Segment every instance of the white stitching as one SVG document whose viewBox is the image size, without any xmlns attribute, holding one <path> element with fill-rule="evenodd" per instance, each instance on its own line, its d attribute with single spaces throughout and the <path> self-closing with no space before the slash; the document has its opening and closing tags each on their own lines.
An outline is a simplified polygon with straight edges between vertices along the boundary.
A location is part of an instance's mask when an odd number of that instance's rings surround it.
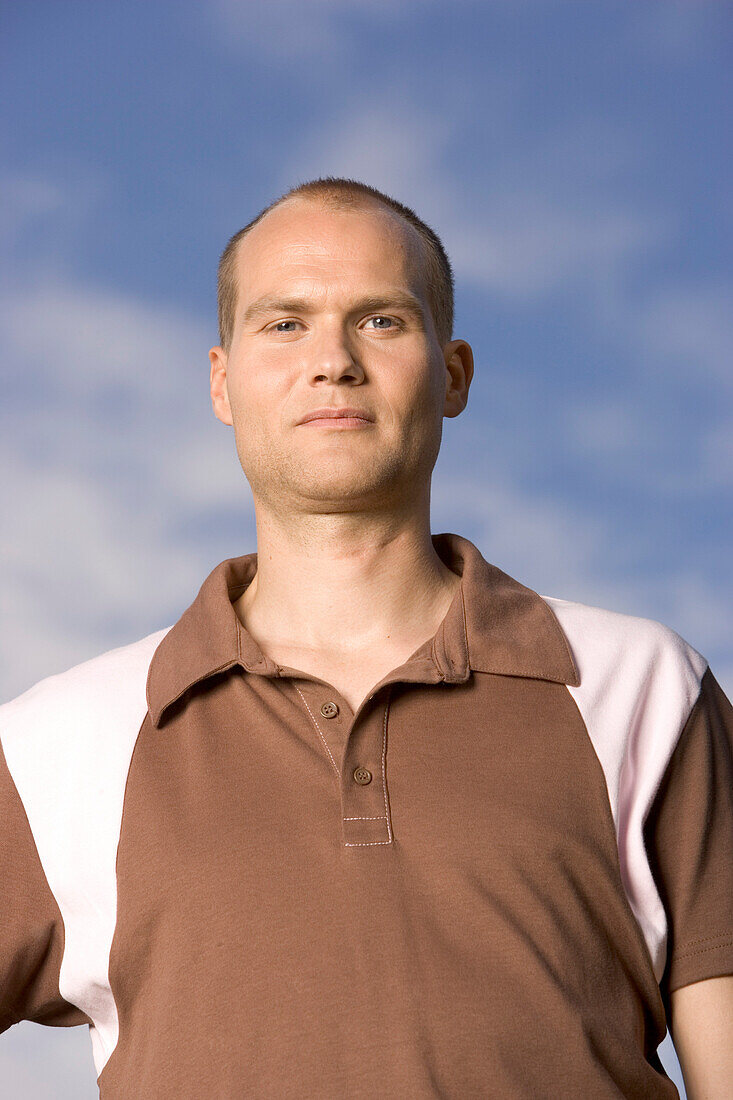
<svg viewBox="0 0 733 1100">
<path fill-rule="evenodd" d="M 389 818 L 389 810 L 387 797 L 386 776 L 386 766 L 385 768 L 386 754 L 387 717 L 391 700 L 391 684 L 387 694 L 387 700 L 385 708 L 383 727 L 382 772 L 385 809 L 385 817 L 389 840 L 381 843 L 390 843 L 392 839 L 392 833 Z"/>
<path fill-rule="evenodd" d="M 341 778 L 340 773 L 329 747 L 311 710 L 305 697 L 293 680 L 293 685 L 301 696 L 312 719 L 329 757 L 339 779 Z"/>
<path fill-rule="evenodd" d="M 392 844 L 392 839 L 384 841 L 376 842 L 345 842 L 345 846 L 370 846 Z"/>
<path fill-rule="evenodd" d="M 369 817 L 365 816 L 359 817 L 344 817 L 343 819 L 344 821 L 357 820 L 387 820 L 382 814 L 377 816 Z"/>
</svg>

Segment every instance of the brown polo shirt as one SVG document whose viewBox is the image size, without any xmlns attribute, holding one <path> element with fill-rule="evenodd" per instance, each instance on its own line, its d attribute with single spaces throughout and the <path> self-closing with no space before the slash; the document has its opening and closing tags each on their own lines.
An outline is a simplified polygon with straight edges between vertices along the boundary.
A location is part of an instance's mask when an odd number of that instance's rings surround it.
<svg viewBox="0 0 733 1100">
<path fill-rule="evenodd" d="M 398 1098 L 676 1097 L 657 1056 L 671 989 L 733 970 L 733 779 L 733 710 L 701 654 L 663 623 L 540 595 L 502 572 L 461 535 L 432 535 L 439 557 L 463 580 L 439 629 L 376 686 L 356 713 L 333 685 L 264 656 L 231 607 L 257 571 L 256 553 L 224 561 L 207 577 L 193 603 L 173 626 L 46 679 L 0 708 L 0 879 L 4 908 L 0 931 L 0 1029 L 26 1018 L 53 1025 L 89 1024 L 102 1098 Z"/>
</svg>

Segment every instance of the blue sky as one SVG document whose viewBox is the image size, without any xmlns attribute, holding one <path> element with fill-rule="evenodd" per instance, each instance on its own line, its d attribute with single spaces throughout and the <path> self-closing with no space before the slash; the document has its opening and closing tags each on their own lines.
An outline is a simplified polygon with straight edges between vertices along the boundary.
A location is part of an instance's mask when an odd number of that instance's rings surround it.
<svg viewBox="0 0 733 1100">
<path fill-rule="evenodd" d="M 730 98 L 731 4 L 710 0 L 572 3 L 549 0 L 303 0 L 93 3 L 29 1 L 4 7 L 0 73 L 4 157 L 0 175 L 0 244 L 4 273 L 0 326 L 4 378 L 0 446 L 2 483 L 0 699 L 12 698 L 42 677 L 171 624 L 193 600 L 203 579 L 220 560 L 256 549 L 253 507 L 231 434 L 210 409 L 208 349 L 216 343 L 216 265 L 227 239 L 272 200 L 297 182 L 328 174 L 360 178 L 414 208 L 441 236 L 455 268 L 456 336 L 472 344 L 476 370 L 466 411 L 446 424 L 433 481 L 432 531 L 457 531 L 475 542 L 487 559 L 541 593 L 655 618 L 673 627 L 707 658 L 728 695 L 733 695 L 730 545 L 733 468 L 730 147 L 725 107 Z M 96 1096 L 87 1030 L 47 1029 L 24 1023 L 0 1038 L 0 1072 L 25 1099 Z"/>
</svg>

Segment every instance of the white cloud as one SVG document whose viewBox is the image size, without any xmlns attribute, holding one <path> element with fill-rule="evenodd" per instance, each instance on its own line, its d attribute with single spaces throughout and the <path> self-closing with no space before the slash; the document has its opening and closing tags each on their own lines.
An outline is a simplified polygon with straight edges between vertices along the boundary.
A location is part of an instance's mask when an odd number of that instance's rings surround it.
<svg viewBox="0 0 733 1100">
<path fill-rule="evenodd" d="M 39 465 L 25 460 L 20 444 L 13 445 L 13 456 L 4 445 L 0 450 L 0 463 L 14 472 L 3 484 L 0 502 L 6 521 L 0 543 L 3 583 L 0 592 L 4 629 L 0 637 L 1 697 L 9 699 L 46 675 L 65 669 L 97 653 L 165 626 L 161 608 L 177 606 L 186 592 L 196 595 L 204 563 L 194 547 L 176 539 L 170 524 L 185 508 L 167 501 L 156 482 L 156 465 L 150 462 L 148 485 L 140 488 L 137 501 L 117 495 L 110 477 L 63 464 Z"/>
<path fill-rule="evenodd" d="M 672 410 L 656 416 L 649 375 L 661 373 L 661 368 L 645 366 L 624 388 L 624 393 L 606 397 L 589 393 L 565 403 L 559 413 L 564 430 L 565 444 L 588 468 L 612 477 L 616 485 L 633 483 L 636 492 L 645 491 L 657 498 L 678 501 L 717 494 L 733 484 L 733 424 L 725 399 L 714 384 L 704 384 L 697 397 L 707 390 L 718 423 L 696 420 L 692 425 L 684 413 L 691 391 L 678 388 L 679 396 Z M 664 384 L 666 394 L 673 393 L 672 383 L 666 377 Z"/>
<path fill-rule="evenodd" d="M 0 589 L 6 627 L 0 639 L 2 697 L 11 697 L 39 678 L 167 624 L 159 620 L 165 607 L 182 611 L 215 561 L 207 562 L 200 537 L 182 537 L 181 529 L 195 531 L 205 514 L 240 515 L 244 534 L 252 524 L 251 496 L 236 456 L 231 429 L 216 421 L 209 401 L 207 342 L 204 326 L 171 307 L 160 308 L 122 293 L 45 282 L 5 297 L 0 310 L 0 343 L 8 369 L 0 465 L 11 474 L 0 482 L 0 506 L 6 519 L 0 540 L 3 585 Z"/>
<path fill-rule="evenodd" d="M 16 234 L 24 224 L 40 216 L 58 211 L 64 205 L 64 195 L 59 185 L 45 177 L 17 171 L 0 174 L 0 231 L 4 236 L 11 233 Z"/>
<path fill-rule="evenodd" d="M 569 439 L 578 448 L 595 454 L 604 461 L 611 457 L 615 463 L 631 452 L 635 461 L 637 442 L 641 440 L 654 446 L 660 443 L 661 428 L 657 424 L 645 422 L 641 412 L 630 400 L 619 396 L 598 398 L 586 396 L 583 400 L 566 404 L 563 414 L 564 425 Z"/>
<path fill-rule="evenodd" d="M 434 529 L 443 530 L 440 517 L 445 516 L 445 522 L 455 523 L 460 519 L 470 526 L 485 557 L 522 582 L 543 592 L 548 586 L 558 589 L 544 594 L 585 600 L 590 592 L 598 593 L 602 578 L 593 575 L 591 563 L 610 534 L 609 521 L 575 512 L 569 504 L 521 491 L 497 471 L 479 480 L 474 474 L 436 473 L 432 494 Z"/>
<path fill-rule="evenodd" d="M 471 225 L 455 224 L 450 233 L 451 255 L 457 271 L 464 278 L 492 293 L 520 301 L 537 298 L 559 290 L 565 293 L 579 288 L 602 295 L 609 280 L 641 254 L 666 239 L 668 230 L 664 220 L 602 203 L 595 207 L 589 202 L 584 208 L 571 203 L 564 205 L 545 199 L 539 191 L 504 193 L 489 190 L 485 196 L 480 215 Z"/>
<path fill-rule="evenodd" d="M 653 292 L 641 307 L 636 328 L 647 349 L 655 356 L 658 372 L 666 377 L 672 372 L 689 380 L 691 386 L 716 384 L 732 390 L 731 352 L 733 348 L 733 283 L 702 281 L 691 285 L 675 285 Z"/>
<path fill-rule="evenodd" d="M 49 274 L 54 271 L 60 279 L 67 276 L 66 266 L 74 255 L 88 230 L 91 218 L 108 191 L 109 181 L 101 167 L 65 165 L 63 181 L 31 170 L 9 169 L 0 173 L 0 246 L 3 250 L 3 262 L 13 274 L 14 285 L 18 287 L 24 279 L 35 278 L 42 264 Z"/>
<path fill-rule="evenodd" d="M 589 393 L 566 405 L 562 413 L 572 444 L 591 460 L 606 464 L 612 462 L 616 478 L 633 477 L 636 486 L 679 499 L 723 491 L 733 483 L 733 429 L 731 351 L 733 344 L 733 288 L 727 282 L 702 283 L 694 285 L 677 284 L 624 300 L 619 297 L 614 314 L 603 319 L 610 340 L 627 349 L 627 363 L 639 365 L 618 393 L 601 397 Z M 654 391 L 661 391 L 665 411 L 655 416 Z"/>
<path fill-rule="evenodd" d="M 364 180 L 414 208 L 442 237 L 458 278 L 495 295 L 520 302 L 571 289 L 604 297 L 608 283 L 621 279 L 624 269 L 670 238 L 674 228 L 668 214 L 636 210 L 604 196 L 601 187 L 580 196 L 556 175 L 572 171 L 570 152 L 572 127 L 562 126 L 559 137 L 566 151 L 550 162 L 554 167 L 543 176 L 541 184 L 531 186 L 526 183 L 547 155 L 547 141 L 544 149 L 516 152 L 509 162 L 505 156 L 479 180 L 460 178 L 449 151 L 457 135 L 450 102 L 442 112 L 414 103 L 410 95 L 392 88 L 389 94 L 371 93 L 366 107 L 355 97 L 348 98 L 336 116 L 313 125 L 280 177 L 280 191 L 299 181 L 326 175 L 344 176 Z M 607 170 L 629 151 L 616 132 L 608 142 L 600 142 L 596 128 L 596 141 L 606 149 Z M 576 150 L 580 168 L 584 161 L 581 125 Z M 496 79 L 496 99 L 503 102 L 507 88 Z M 601 159 L 594 170 L 602 176 Z M 615 145 L 619 154 L 607 153 Z"/>
<path fill-rule="evenodd" d="M 574 600 L 631 614 L 646 614 L 645 609 L 659 603 L 666 583 L 663 579 L 651 594 L 646 579 L 639 576 L 622 576 L 613 559 L 623 555 L 635 541 L 635 531 L 617 531 L 611 518 L 583 509 L 556 495 L 544 495 L 519 488 L 498 471 L 478 479 L 474 473 L 448 474 L 435 479 L 433 490 L 434 529 L 444 530 L 446 522 L 455 524 L 461 521 L 486 558 L 517 579 L 545 595 Z"/>
<path fill-rule="evenodd" d="M 234 485 L 217 467 L 233 446 L 232 430 L 215 419 L 210 400 L 208 349 L 217 339 L 212 327 L 174 307 L 154 304 L 125 293 L 95 288 L 70 280 L 65 283 L 43 279 L 7 294 L 0 304 L 0 342 L 9 371 L 6 404 L 9 410 L 3 441 L 33 469 L 46 469 L 50 463 L 63 470 L 74 470 L 79 479 L 114 485 L 118 491 L 138 498 L 141 485 L 153 492 L 152 470 L 157 490 L 182 507 L 226 502 Z"/>
<path fill-rule="evenodd" d="M 425 9 L 436 6 L 441 0 L 411 0 L 410 4 L 396 3 L 391 0 L 269 0 L 264 4 L 250 0 L 214 0 L 209 7 L 222 42 L 230 52 L 252 51 L 275 62 L 310 65 L 315 58 L 327 59 L 339 55 L 351 38 L 344 19 L 359 14 L 373 15 L 381 19 L 388 19 L 391 26 Z M 374 28 L 386 34 L 384 22 L 379 22 Z M 454 5 L 465 1 L 454 0 Z"/>
<path fill-rule="evenodd" d="M 339 110 L 324 121 L 315 122 L 301 140 L 300 146 L 279 174 L 283 190 L 298 181 L 328 175 L 346 176 L 358 179 L 386 191 L 411 207 L 416 202 L 419 213 L 428 219 L 451 209 L 456 197 L 452 192 L 450 174 L 443 166 L 446 148 L 451 138 L 453 123 L 447 110 L 441 114 L 411 103 L 411 98 L 394 89 L 388 93 L 370 92 L 367 104 L 357 95 L 344 93 Z"/>
<path fill-rule="evenodd" d="M 187 402 L 187 389 L 198 361 L 201 375 L 208 382 L 208 343 L 203 325 L 184 316 L 181 310 L 147 303 L 118 292 L 41 277 L 5 295 L 0 306 L 0 333 L 9 353 L 35 365 L 46 380 L 55 377 L 63 382 L 63 392 L 69 400 L 78 401 L 111 386 L 136 393 L 160 413 L 167 406 L 176 409 Z"/>
</svg>

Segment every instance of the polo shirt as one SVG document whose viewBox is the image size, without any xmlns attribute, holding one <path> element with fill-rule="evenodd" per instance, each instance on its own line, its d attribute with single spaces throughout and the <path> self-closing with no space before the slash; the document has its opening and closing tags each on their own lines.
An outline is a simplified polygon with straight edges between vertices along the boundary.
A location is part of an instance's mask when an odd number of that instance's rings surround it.
<svg viewBox="0 0 733 1100">
<path fill-rule="evenodd" d="M 398 1098 L 676 1097 L 655 1051 L 665 1035 L 669 993 L 682 985 L 733 971 L 733 709 L 702 656 L 674 630 L 655 621 L 538 594 L 490 563 L 464 536 L 432 534 L 435 552 L 462 581 L 437 632 L 375 686 L 356 712 L 333 684 L 268 658 L 239 621 L 232 605 L 257 572 L 256 552 L 220 562 L 175 624 L 49 677 L 0 707 L 0 1030 L 24 1019 L 55 1026 L 88 1024 L 101 1098 Z"/>
</svg>

